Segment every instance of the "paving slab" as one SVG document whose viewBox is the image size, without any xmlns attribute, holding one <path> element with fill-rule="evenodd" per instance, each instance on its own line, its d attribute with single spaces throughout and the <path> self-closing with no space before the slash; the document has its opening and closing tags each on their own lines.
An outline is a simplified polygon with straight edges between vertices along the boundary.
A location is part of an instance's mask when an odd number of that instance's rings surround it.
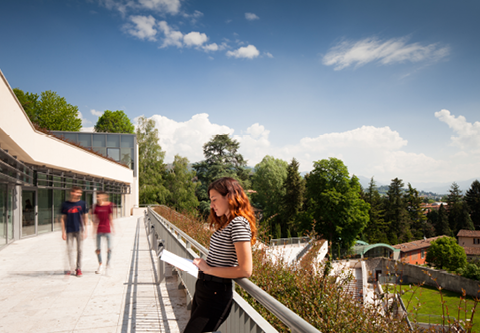
<svg viewBox="0 0 480 333">
<path fill-rule="evenodd" d="M 111 268 L 101 274 L 95 274 L 98 265 L 95 253 L 95 242 L 92 236 L 83 241 L 82 277 L 64 275 L 67 266 L 66 245 L 58 231 L 16 241 L 0 250 L 0 332 L 8 333 L 35 332 L 84 332 L 107 332 L 118 333 L 141 332 L 159 332 L 174 333 L 183 331 L 189 317 L 189 312 L 186 307 L 185 291 L 177 289 L 176 276 L 169 277 L 159 285 L 155 283 L 156 277 L 154 269 L 158 260 L 153 252 L 149 250 L 149 244 L 142 218 L 137 216 L 115 220 L 115 233 L 113 240 Z M 106 258 L 106 249 L 103 249 L 102 257 Z"/>
</svg>

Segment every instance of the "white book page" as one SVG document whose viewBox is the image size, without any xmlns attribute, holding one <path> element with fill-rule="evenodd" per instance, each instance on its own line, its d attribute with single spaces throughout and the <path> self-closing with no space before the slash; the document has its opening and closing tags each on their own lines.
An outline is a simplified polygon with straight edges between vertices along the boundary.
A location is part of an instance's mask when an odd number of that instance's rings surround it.
<svg viewBox="0 0 480 333">
<path fill-rule="evenodd" d="M 183 271 L 185 271 L 196 278 L 198 277 L 198 267 L 193 264 L 193 260 L 187 259 L 179 256 L 171 252 L 164 249 L 162 252 L 160 259 L 174 266 Z"/>
</svg>

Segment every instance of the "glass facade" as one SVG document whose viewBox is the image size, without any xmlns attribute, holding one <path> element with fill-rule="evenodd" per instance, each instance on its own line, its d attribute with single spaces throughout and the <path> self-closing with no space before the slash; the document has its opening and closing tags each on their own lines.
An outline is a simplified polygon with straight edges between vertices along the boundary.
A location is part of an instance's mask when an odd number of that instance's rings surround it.
<svg viewBox="0 0 480 333">
<path fill-rule="evenodd" d="M 22 189 L 22 231 L 21 236 L 24 237 L 33 235 L 36 233 L 35 226 L 36 215 L 35 211 L 36 201 L 36 191 L 34 190 Z"/>
<path fill-rule="evenodd" d="M 0 247 L 5 245 L 7 242 L 7 195 L 8 197 L 7 189 L 7 185 L 5 184 L 0 184 Z"/>
<path fill-rule="evenodd" d="M 51 189 L 38 189 L 38 233 L 49 232 L 53 230 L 52 222 L 53 210 L 52 201 L 53 203 L 53 193 Z"/>
<path fill-rule="evenodd" d="M 54 131 L 51 133 L 60 138 L 63 138 L 74 143 L 79 144 L 87 148 L 126 165 L 133 170 L 135 175 L 137 175 L 135 163 L 136 157 L 135 153 L 136 139 L 136 135 L 132 134 L 102 133 L 82 133 L 70 132 Z"/>
<path fill-rule="evenodd" d="M 74 186 L 79 186 L 83 191 L 82 198 L 90 209 L 94 203 L 96 191 L 105 191 L 114 205 L 114 214 L 115 218 L 123 216 L 123 204 L 125 195 L 130 193 L 130 185 L 127 184 L 55 169 L 44 166 L 25 164 L 9 154 L 8 150 L 0 149 L 0 248 L 4 246 L 15 239 L 27 237 L 49 232 L 61 230 L 61 207 L 63 202 L 69 198 L 69 191 Z M 116 161 L 122 161 L 134 170 L 136 136 L 128 134 L 86 133 L 75 133 L 67 132 L 62 134 L 65 139 L 98 151 L 107 157 L 107 154 Z"/>
</svg>

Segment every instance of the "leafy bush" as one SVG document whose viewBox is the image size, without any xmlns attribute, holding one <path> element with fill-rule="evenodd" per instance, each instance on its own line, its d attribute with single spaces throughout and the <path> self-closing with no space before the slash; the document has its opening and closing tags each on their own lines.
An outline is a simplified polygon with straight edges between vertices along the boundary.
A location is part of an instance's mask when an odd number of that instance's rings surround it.
<svg viewBox="0 0 480 333">
<path fill-rule="evenodd" d="M 465 267 L 457 269 L 457 273 L 462 276 L 466 278 L 467 278 L 480 281 L 480 267 L 473 263 L 467 263 Z"/>
<path fill-rule="evenodd" d="M 382 315 L 380 309 L 380 305 L 364 305 L 355 300 L 352 293 L 348 287 L 349 282 L 353 280 L 353 275 L 328 275 L 331 269 L 330 262 L 324 263 L 314 263 L 312 252 L 306 256 L 311 260 L 302 260 L 301 268 L 297 268 L 287 265 L 281 259 L 274 262 L 270 259 L 266 252 L 258 248 L 253 251 L 254 266 L 253 274 L 250 280 L 254 283 L 322 332 L 406 332 L 408 329 L 405 322 L 389 313 Z M 211 232 L 204 221 L 193 216 L 188 218 L 165 207 L 156 207 L 155 210 L 165 218 L 190 235 L 207 248 Z M 289 332 L 288 328 L 277 318 L 262 306 L 241 288 L 237 286 L 237 292 L 245 299 L 268 321 L 280 332 Z M 320 244 L 316 244 L 311 251 L 318 251 Z"/>
</svg>

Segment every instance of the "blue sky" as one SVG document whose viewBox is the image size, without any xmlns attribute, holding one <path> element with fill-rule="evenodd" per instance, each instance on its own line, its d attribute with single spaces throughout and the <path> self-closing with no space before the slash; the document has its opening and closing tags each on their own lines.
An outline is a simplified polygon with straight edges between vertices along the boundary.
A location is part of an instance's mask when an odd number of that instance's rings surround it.
<svg viewBox="0 0 480 333">
<path fill-rule="evenodd" d="M 0 67 L 12 87 L 36 93 L 51 89 L 79 107 L 86 130 L 93 126 L 104 110 L 124 110 L 132 120 L 143 115 L 156 121 L 167 162 L 171 162 L 175 154 L 188 157 L 191 163 L 202 159 L 202 145 L 215 134 L 228 133 L 241 142 L 241 152 L 252 167 L 267 154 L 288 161 L 295 156 L 300 162 L 302 171 L 310 171 L 314 161 L 330 157 L 341 158 L 352 173 L 388 184 L 396 176 L 415 185 L 424 182 L 451 182 L 480 177 L 480 24 L 478 19 L 480 1 L 283 1 L 77 0 L 19 0 L 0 2 Z"/>
</svg>

